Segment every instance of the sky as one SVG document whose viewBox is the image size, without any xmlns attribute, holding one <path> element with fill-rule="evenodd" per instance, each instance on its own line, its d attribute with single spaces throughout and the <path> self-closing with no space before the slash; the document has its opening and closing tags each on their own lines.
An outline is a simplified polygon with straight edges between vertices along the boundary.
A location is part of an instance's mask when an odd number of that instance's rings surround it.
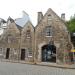
<svg viewBox="0 0 75 75">
<path fill-rule="evenodd" d="M 23 10 L 28 13 L 31 20 L 34 26 L 37 24 L 37 12 L 41 12 L 39 11 L 43 12 L 44 15 L 48 9 L 48 8 L 52 8 L 60 17 L 62 13 L 65 13 L 66 15 L 66 20 L 69 20 L 71 18 L 69 17 L 75 14 L 75 0 L 0 0 L 0 18 L 2 18 L 6 20 L 8 20 L 6 19 L 10 16 L 14 19 L 22 17 L 22 12 Z"/>
</svg>

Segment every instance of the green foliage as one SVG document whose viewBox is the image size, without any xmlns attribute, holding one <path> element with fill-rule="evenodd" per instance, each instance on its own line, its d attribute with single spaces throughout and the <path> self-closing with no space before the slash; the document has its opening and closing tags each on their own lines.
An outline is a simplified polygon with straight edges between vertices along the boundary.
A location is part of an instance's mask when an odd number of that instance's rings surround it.
<svg viewBox="0 0 75 75">
<path fill-rule="evenodd" d="M 71 19 L 65 23 L 67 23 L 68 30 L 71 32 L 75 32 L 75 17 L 71 17 Z"/>
</svg>

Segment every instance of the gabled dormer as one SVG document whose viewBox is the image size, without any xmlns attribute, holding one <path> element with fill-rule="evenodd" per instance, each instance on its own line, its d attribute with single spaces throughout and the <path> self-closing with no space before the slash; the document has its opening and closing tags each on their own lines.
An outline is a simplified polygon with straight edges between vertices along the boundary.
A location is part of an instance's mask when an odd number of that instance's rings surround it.
<svg viewBox="0 0 75 75">
<path fill-rule="evenodd" d="M 39 32 L 43 31 L 44 28 L 48 26 L 54 27 L 53 28 L 53 29 L 57 27 L 57 29 L 67 31 L 66 25 L 65 21 L 60 18 L 50 7 L 45 14 L 44 13 L 44 17 L 43 15 L 40 21 L 39 21 L 35 28 L 36 33 L 37 31 Z M 41 13 L 41 15 L 42 15 L 42 14 Z M 40 29 L 41 29 L 42 30 L 40 30 Z M 38 29 L 39 29 L 39 30 L 38 30 Z"/>
<path fill-rule="evenodd" d="M 9 16 L 7 20 L 7 24 L 13 23 L 15 21 Z"/>
<path fill-rule="evenodd" d="M 28 55 L 26 56 L 30 57 L 31 55 L 31 58 L 33 53 L 34 47 L 34 28 L 31 22 L 32 21 L 28 21 L 24 26 L 22 30 L 21 37 L 21 48 L 25 48 L 28 53 Z"/>
<path fill-rule="evenodd" d="M 25 35 L 27 37 L 25 38 L 30 38 L 34 36 L 32 35 L 34 32 L 34 27 L 31 22 L 32 21 L 28 21 L 24 26 L 22 30 L 22 35 Z"/>
<path fill-rule="evenodd" d="M 14 20 L 9 16 L 9 18 L 7 20 L 7 27 L 6 32 L 10 33 L 11 34 L 15 34 L 13 35 L 17 34 L 19 35 L 21 32 L 22 27 L 16 24 Z M 16 36 L 17 36 L 18 35 L 16 35 Z"/>
</svg>

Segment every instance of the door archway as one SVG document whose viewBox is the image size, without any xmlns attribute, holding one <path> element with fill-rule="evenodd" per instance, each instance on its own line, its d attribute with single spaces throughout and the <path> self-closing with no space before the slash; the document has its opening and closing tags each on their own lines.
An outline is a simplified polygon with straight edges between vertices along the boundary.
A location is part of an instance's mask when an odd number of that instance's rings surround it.
<svg viewBox="0 0 75 75">
<path fill-rule="evenodd" d="M 56 62 L 56 47 L 57 46 L 48 44 L 43 46 L 41 52 L 42 50 L 41 54 L 42 58 L 42 62 Z"/>
<path fill-rule="evenodd" d="M 21 49 L 21 60 L 25 60 L 25 49 Z"/>
</svg>

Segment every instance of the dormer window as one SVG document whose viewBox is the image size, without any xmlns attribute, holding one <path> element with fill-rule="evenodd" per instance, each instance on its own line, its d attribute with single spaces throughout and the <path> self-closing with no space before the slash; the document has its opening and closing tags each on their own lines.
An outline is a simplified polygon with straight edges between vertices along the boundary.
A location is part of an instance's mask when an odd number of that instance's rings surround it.
<svg viewBox="0 0 75 75">
<path fill-rule="evenodd" d="M 31 37 L 30 32 L 30 30 L 27 30 L 26 35 L 27 38 L 30 38 Z"/>
<path fill-rule="evenodd" d="M 46 37 L 51 37 L 52 35 L 52 27 L 51 26 L 47 26 L 45 30 Z"/>
</svg>

